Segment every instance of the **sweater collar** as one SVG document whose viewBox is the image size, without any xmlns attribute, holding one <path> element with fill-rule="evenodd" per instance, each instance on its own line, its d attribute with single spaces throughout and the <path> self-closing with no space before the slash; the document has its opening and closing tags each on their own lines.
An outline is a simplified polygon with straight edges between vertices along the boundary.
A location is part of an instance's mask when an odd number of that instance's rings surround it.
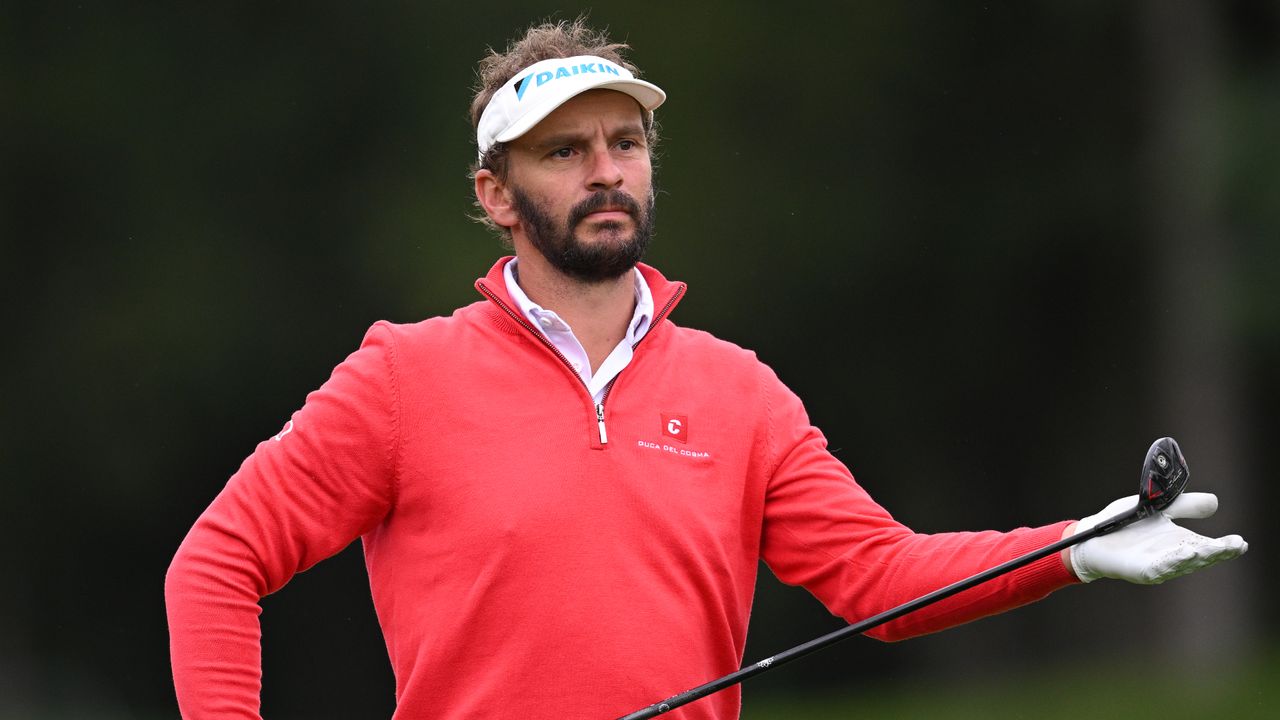
<svg viewBox="0 0 1280 720">
<path fill-rule="evenodd" d="M 664 277 L 656 268 L 639 262 L 637 266 L 649 287 L 653 297 L 655 313 L 650 329 L 655 329 L 671 312 L 683 296 L 687 288 L 685 283 L 678 281 L 671 281 Z M 498 305 L 509 314 L 515 316 L 519 314 L 518 305 L 507 291 L 503 272 L 506 265 L 514 256 L 506 256 L 501 258 L 494 264 L 485 277 L 478 279 L 475 284 L 477 290 L 492 302 Z"/>
</svg>

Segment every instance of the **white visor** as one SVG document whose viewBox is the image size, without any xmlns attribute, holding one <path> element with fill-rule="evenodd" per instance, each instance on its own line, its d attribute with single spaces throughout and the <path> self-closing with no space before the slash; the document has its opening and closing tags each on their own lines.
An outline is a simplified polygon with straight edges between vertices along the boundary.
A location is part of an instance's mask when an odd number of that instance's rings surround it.
<svg viewBox="0 0 1280 720">
<path fill-rule="evenodd" d="M 596 56 L 574 56 L 540 61 L 519 72 L 495 93 L 481 115 L 477 128 L 477 144 L 481 159 L 493 145 L 518 138 L 565 102 L 583 92 L 593 89 L 612 89 L 633 97 L 645 111 L 651 112 L 665 101 L 666 94 L 655 85 L 635 78 L 627 69 Z"/>
</svg>

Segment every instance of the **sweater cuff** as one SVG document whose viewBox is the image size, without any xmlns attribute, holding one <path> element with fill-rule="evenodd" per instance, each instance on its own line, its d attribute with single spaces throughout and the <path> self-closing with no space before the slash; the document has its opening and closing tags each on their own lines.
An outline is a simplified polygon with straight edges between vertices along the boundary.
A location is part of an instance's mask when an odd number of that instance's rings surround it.
<svg viewBox="0 0 1280 720">
<path fill-rule="evenodd" d="M 1052 554 L 1016 571 L 1019 584 L 1023 586 L 1032 594 L 1048 593 L 1066 586 L 1081 583 L 1074 573 L 1063 563 L 1060 552 Z M 1015 557 L 1029 553 L 1057 542 L 1062 539 L 1063 532 L 1073 521 L 1068 520 L 1035 529 L 1019 538 L 1013 548 Z"/>
</svg>

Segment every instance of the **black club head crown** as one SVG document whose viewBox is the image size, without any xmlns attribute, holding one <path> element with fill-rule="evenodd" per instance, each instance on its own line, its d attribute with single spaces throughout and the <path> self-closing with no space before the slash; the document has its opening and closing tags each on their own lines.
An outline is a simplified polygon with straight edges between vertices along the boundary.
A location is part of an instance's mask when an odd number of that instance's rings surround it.
<svg viewBox="0 0 1280 720">
<path fill-rule="evenodd" d="M 1154 442 L 1147 454 L 1140 478 L 1139 497 L 1141 506 L 1157 511 L 1165 509 L 1181 494 L 1189 478 L 1189 471 L 1184 457 L 1177 442 L 1172 437 L 1164 437 Z"/>
</svg>

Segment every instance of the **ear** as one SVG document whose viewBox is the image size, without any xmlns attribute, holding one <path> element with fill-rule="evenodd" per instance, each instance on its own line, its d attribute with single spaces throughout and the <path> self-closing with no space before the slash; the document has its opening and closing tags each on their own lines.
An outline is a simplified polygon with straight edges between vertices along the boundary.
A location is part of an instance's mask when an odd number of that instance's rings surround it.
<svg viewBox="0 0 1280 720">
<path fill-rule="evenodd" d="M 518 216 L 515 209 L 512 193 L 490 170 L 482 169 L 475 173 L 474 183 L 475 193 L 478 201 L 492 221 L 502 227 L 509 228 L 514 227 L 518 222 Z"/>
</svg>

